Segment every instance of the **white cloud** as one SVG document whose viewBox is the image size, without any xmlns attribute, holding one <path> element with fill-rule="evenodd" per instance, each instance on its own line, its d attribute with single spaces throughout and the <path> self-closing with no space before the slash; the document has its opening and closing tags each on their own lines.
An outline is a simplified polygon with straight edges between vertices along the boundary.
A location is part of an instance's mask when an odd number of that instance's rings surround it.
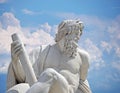
<svg viewBox="0 0 120 93">
<path fill-rule="evenodd" d="M 109 44 L 110 43 L 112 47 L 113 48 L 114 48 L 116 52 L 116 54 L 120 59 L 120 47 L 119 49 L 120 45 L 120 41 L 119 43 L 120 39 L 120 15 L 118 16 L 112 21 L 110 27 L 109 25 L 107 31 L 109 32 L 110 36 Z"/>
<path fill-rule="evenodd" d="M 86 39 L 85 42 L 85 46 L 87 50 L 91 55 L 91 59 L 94 61 L 97 61 L 97 58 L 101 58 L 102 54 L 102 53 L 98 47 L 94 44 L 93 43 L 90 39 Z M 96 56 L 96 54 L 97 54 L 97 55 Z"/>
<path fill-rule="evenodd" d="M 8 26 L 19 27 L 20 25 L 20 21 L 16 18 L 15 17 L 15 16 L 11 13 L 6 12 L 1 15 L 3 16 L 0 16 L 0 23 L 3 28 L 7 29 Z"/>
<path fill-rule="evenodd" d="M 115 38 L 119 38 L 118 37 L 120 34 L 119 35 L 120 25 L 119 27 L 120 21 L 120 15 L 118 15 L 115 19 L 111 21 L 111 23 L 108 27 L 108 32 L 110 32 L 113 36 L 114 34 L 118 36 Z"/>
<path fill-rule="evenodd" d="M 118 83 L 118 82 L 120 82 L 120 70 L 114 71 L 114 74 L 113 71 L 111 73 L 108 74 L 107 73 L 105 78 L 108 80 L 116 83 L 116 82 Z M 118 72 L 119 71 L 119 72 Z M 111 87 L 112 87 L 112 86 Z"/>
<path fill-rule="evenodd" d="M 104 60 L 102 59 L 102 55 L 103 55 L 101 50 L 89 39 L 86 39 L 84 42 L 83 40 L 81 46 L 89 53 L 90 57 L 90 60 L 91 64 L 90 62 L 91 66 L 91 69 L 98 69 L 104 66 L 105 66 Z"/>
<path fill-rule="evenodd" d="M 117 47 L 116 49 L 116 53 L 119 58 L 120 56 L 120 47 Z"/>
<path fill-rule="evenodd" d="M 42 29 L 47 32 L 49 33 L 51 31 L 52 27 L 47 23 L 46 23 L 42 25 L 41 24 L 40 29 Z"/>
<path fill-rule="evenodd" d="M 22 10 L 24 14 L 26 14 L 33 15 L 34 13 L 34 12 L 27 9 L 24 9 Z"/>
<path fill-rule="evenodd" d="M 5 23 L 2 23 L 2 27 L 0 27 L 0 54 L 5 53 L 9 53 L 10 51 L 10 45 L 12 41 L 11 36 L 13 33 L 18 33 L 19 34 L 24 38 L 25 37 L 23 31 L 22 33 L 22 29 L 19 24 L 15 25 L 11 25 L 12 24 L 15 24 L 17 19 L 13 16 L 12 18 L 11 15 L 14 15 L 10 13 L 7 13 L 7 15 L 8 19 L 6 19 L 5 24 L 7 24 L 6 28 L 2 28 L 4 24 Z M 11 21 L 11 24 L 10 23 L 9 25 L 9 21 Z M 10 15 L 10 18 L 9 16 Z"/>
<path fill-rule="evenodd" d="M 109 83 L 105 81 L 100 81 L 102 82 L 98 81 L 100 82 L 96 81 L 98 82 L 94 84 L 96 85 L 92 85 L 96 87 L 95 88 L 99 89 L 103 89 L 104 91 L 104 89 L 107 90 L 105 89 L 110 90 L 112 86 L 111 87 L 111 83 L 110 85 Z"/>
<path fill-rule="evenodd" d="M 24 9 L 21 11 L 25 14 L 30 15 L 37 15 L 42 13 L 38 12 L 37 12 L 26 9 Z"/>
<path fill-rule="evenodd" d="M 11 61 L 8 61 L 8 62 L 2 65 L 0 65 L 0 73 L 6 73 L 8 70 L 9 62 Z"/>
<path fill-rule="evenodd" d="M 39 45 L 43 45 L 53 43 L 54 41 L 53 37 L 48 33 L 47 33 L 43 30 L 41 29 L 40 31 L 39 29 L 37 30 L 36 31 L 32 33 L 28 32 L 24 32 L 24 34 L 27 34 L 27 37 L 22 38 L 23 42 L 27 45 L 29 51 L 33 49 L 33 47 L 38 47 Z"/>
<path fill-rule="evenodd" d="M 83 23 L 87 26 L 92 26 L 93 27 L 94 25 L 94 28 L 97 28 L 97 30 L 101 30 L 105 31 L 102 29 L 105 29 L 108 22 L 105 21 L 96 16 L 95 16 L 81 15 L 73 13 L 68 12 L 70 13 L 62 12 L 60 13 L 56 13 L 55 15 L 60 18 L 65 19 L 81 19 L 79 20 L 83 21 Z M 99 28 L 100 29 L 98 29 L 98 28 Z"/>
<path fill-rule="evenodd" d="M 67 13 L 63 12 L 61 13 L 56 13 L 55 15 L 58 17 L 65 19 L 79 19 L 80 17 L 81 16 L 74 14 L 76 13 Z"/>
<path fill-rule="evenodd" d="M 4 3 L 8 1 L 6 0 L 0 0 L 0 3 Z"/>
<path fill-rule="evenodd" d="M 14 27 L 8 26 L 6 30 L 1 28 L 0 29 L 0 54 L 3 53 L 8 53 L 10 50 L 11 36 L 13 33 L 21 33 L 21 32 L 20 28 L 16 27 Z"/>
<path fill-rule="evenodd" d="M 103 52 L 104 50 L 107 51 L 109 54 L 112 48 L 112 44 L 111 46 L 108 42 L 102 41 L 101 40 L 101 45 Z"/>
<path fill-rule="evenodd" d="M 118 69 L 116 70 L 120 71 L 120 61 L 116 62 L 112 62 L 112 64 L 111 64 L 113 68 Z"/>
<path fill-rule="evenodd" d="M 54 40 L 52 36 L 47 32 L 43 31 L 46 29 L 41 29 L 44 28 L 48 28 L 45 30 L 51 31 L 50 30 L 52 27 L 46 23 L 46 24 L 41 25 L 40 28 L 35 28 L 34 30 L 36 31 L 32 32 L 30 31 L 34 29 L 28 28 L 22 28 L 18 19 L 16 18 L 15 17 L 12 13 L 3 13 L 3 15 L 1 17 L 0 24 L 1 22 L 0 29 L 0 54 L 9 54 L 10 56 L 10 45 L 12 41 L 11 39 L 11 35 L 14 33 L 20 34 L 18 35 L 20 36 L 22 41 L 27 45 L 27 50 L 29 50 L 29 51 L 34 48 L 40 45 L 44 44 L 48 44 L 54 42 Z M 8 67 L 8 65 L 10 61 L 10 60 L 6 62 L 4 58 L 2 61 L 3 64 L 0 64 L 0 73 L 2 72 L 6 72 Z M 2 26 L 6 25 L 5 26 L 5 27 Z"/>
<path fill-rule="evenodd" d="M 0 53 L 6 52 L 5 53 L 10 51 L 10 43 L 12 42 L 11 40 L 11 36 L 13 33 L 17 33 L 23 38 L 21 38 L 23 42 L 27 44 L 28 46 L 30 46 L 28 45 L 33 46 L 41 44 L 47 44 L 53 41 L 53 37 L 48 33 L 45 32 L 45 30 L 51 31 L 49 30 L 51 30 L 51 26 L 46 23 L 40 26 L 41 27 L 43 28 L 36 28 L 34 32 L 31 33 L 30 28 L 23 28 L 20 26 L 19 21 L 12 13 L 6 13 L 2 15 L 2 17 L 4 21 L 3 23 L 0 19 L 0 23 L 1 21 L 3 27 L 4 23 L 6 25 L 7 23 L 6 29 L 5 29 L 1 27 L 0 30 L 0 48 L 1 46 L 0 50 L 1 48 Z M 29 29 L 29 31 L 27 30 Z M 29 42 L 30 41 L 32 42 Z"/>
<path fill-rule="evenodd" d="M 1 55 L 0 58 L 0 73 L 6 73 L 7 71 L 7 69 L 11 60 L 10 56 L 9 55 L 5 56 L 4 55 L 3 53 L 1 58 Z"/>
</svg>

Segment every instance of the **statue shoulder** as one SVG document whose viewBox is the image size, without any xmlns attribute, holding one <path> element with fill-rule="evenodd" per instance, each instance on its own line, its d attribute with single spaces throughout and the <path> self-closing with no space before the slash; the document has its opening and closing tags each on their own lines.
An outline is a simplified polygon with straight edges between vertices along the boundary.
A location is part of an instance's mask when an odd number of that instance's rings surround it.
<svg viewBox="0 0 120 93">
<path fill-rule="evenodd" d="M 82 49 L 78 49 L 79 54 L 81 58 L 82 62 L 80 69 L 80 79 L 84 81 L 85 81 L 87 76 L 89 65 L 89 59 L 90 59 L 89 55 L 86 51 Z"/>
<path fill-rule="evenodd" d="M 40 46 L 33 49 L 29 54 L 30 55 L 35 55 L 36 56 L 43 52 L 45 49 L 49 47 L 49 45 L 40 45 Z"/>
<path fill-rule="evenodd" d="M 84 50 L 79 48 L 78 51 L 79 54 L 82 60 L 82 65 L 86 66 L 84 67 L 89 67 L 90 56 L 89 56 L 88 52 Z"/>
<path fill-rule="evenodd" d="M 37 47 L 34 49 L 29 53 L 29 57 L 31 61 L 32 64 L 38 59 L 39 55 L 46 53 L 44 52 L 47 51 L 50 45 L 42 45 L 38 47 Z"/>
</svg>

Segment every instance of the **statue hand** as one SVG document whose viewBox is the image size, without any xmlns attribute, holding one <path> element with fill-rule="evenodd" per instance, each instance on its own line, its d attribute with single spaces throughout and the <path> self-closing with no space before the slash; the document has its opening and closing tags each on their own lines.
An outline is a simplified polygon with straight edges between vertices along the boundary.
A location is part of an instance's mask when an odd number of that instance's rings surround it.
<svg viewBox="0 0 120 93">
<path fill-rule="evenodd" d="M 18 41 L 17 40 L 12 43 L 11 44 L 11 57 L 13 62 L 14 62 L 18 61 L 18 57 L 22 50 L 22 44 Z"/>
</svg>

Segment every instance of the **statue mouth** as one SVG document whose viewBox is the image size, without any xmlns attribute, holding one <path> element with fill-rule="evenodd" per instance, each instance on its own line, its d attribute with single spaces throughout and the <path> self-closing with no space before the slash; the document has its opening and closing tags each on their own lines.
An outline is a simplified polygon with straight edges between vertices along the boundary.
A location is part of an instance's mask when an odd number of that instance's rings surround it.
<svg viewBox="0 0 120 93">
<path fill-rule="evenodd" d="M 76 55 L 78 44 L 73 40 L 71 41 L 69 41 L 65 42 L 64 49 L 64 54 L 65 54 L 71 57 Z"/>
</svg>

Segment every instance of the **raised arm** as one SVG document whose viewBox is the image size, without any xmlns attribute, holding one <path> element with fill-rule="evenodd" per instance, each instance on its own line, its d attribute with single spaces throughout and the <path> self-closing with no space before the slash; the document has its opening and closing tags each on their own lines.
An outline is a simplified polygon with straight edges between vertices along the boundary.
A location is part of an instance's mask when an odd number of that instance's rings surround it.
<svg viewBox="0 0 120 93">
<path fill-rule="evenodd" d="M 91 89 L 90 88 L 89 84 L 87 80 L 87 75 L 89 67 L 89 55 L 86 51 L 82 50 L 79 50 L 79 52 L 82 62 L 80 69 L 80 78 L 79 85 L 78 89 L 76 93 L 92 93 Z"/>
<path fill-rule="evenodd" d="M 79 53 L 82 60 L 82 63 L 80 69 L 80 80 L 85 81 L 87 77 L 88 70 L 89 66 L 89 55 L 86 51 L 82 50 L 79 50 Z"/>
</svg>

